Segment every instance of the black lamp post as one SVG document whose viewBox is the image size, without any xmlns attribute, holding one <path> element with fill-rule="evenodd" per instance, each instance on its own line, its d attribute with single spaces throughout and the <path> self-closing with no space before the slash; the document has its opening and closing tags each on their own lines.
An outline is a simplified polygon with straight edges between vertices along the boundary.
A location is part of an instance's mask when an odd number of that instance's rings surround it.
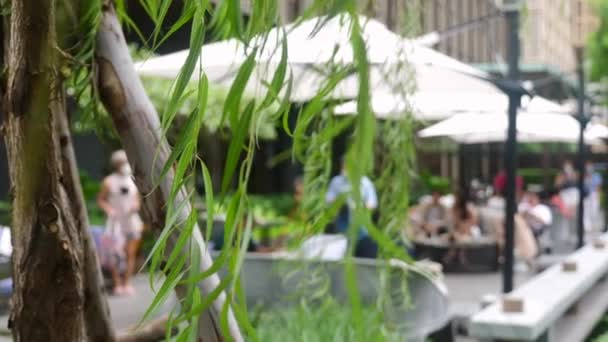
<svg viewBox="0 0 608 342">
<path fill-rule="evenodd" d="M 584 132 L 590 118 L 585 114 L 585 77 L 583 64 L 584 54 L 584 48 L 582 46 L 576 46 L 574 50 L 577 64 L 578 91 L 577 102 L 577 112 L 576 117 L 579 122 L 580 126 L 578 144 L 578 156 L 577 160 L 578 178 L 578 184 L 579 198 L 577 214 L 577 248 L 581 248 L 584 244 L 584 236 L 585 232 L 584 221 L 584 204 L 585 186 L 584 182 L 585 178 L 585 168 L 586 152 L 584 138 Z"/>
<path fill-rule="evenodd" d="M 505 235 L 504 254 L 503 277 L 503 293 L 510 293 L 513 289 L 514 244 L 515 237 L 514 222 L 514 216 L 516 212 L 516 181 L 517 159 L 517 124 L 516 117 L 522 94 L 518 81 L 519 75 L 519 58 L 520 52 L 519 29 L 519 11 L 523 2 L 519 0 L 503 0 L 499 2 L 499 6 L 504 13 L 507 23 L 508 83 L 512 86 L 505 89 L 509 98 L 507 140 L 505 146 L 505 161 L 506 177 L 505 198 L 506 202 L 505 213 Z"/>
</svg>

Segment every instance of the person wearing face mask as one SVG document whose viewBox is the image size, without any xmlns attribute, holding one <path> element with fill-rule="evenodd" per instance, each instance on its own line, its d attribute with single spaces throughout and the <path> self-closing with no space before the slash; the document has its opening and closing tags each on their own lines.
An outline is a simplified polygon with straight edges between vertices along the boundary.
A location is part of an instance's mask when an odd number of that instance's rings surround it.
<svg viewBox="0 0 608 342">
<path fill-rule="evenodd" d="M 355 205 L 351 197 L 352 188 L 349 180 L 346 175 L 346 166 L 344 158 L 341 159 L 341 172 L 331 179 L 328 190 L 326 194 L 325 201 L 327 204 L 331 204 L 338 200 L 339 196 L 346 196 L 346 203 L 342 207 L 335 220 L 335 227 L 338 233 L 347 235 L 351 219 L 351 214 Z M 378 254 L 378 247 L 375 241 L 369 235 L 369 233 L 365 227 L 360 227 L 355 245 L 354 254 L 356 257 L 367 258 L 376 258 Z M 377 211 L 378 203 L 378 198 L 374 185 L 368 177 L 362 176 L 360 186 L 360 191 L 365 208 L 371 212 Z"/>
<path fill-rule="evenodd" d="M 585 165 L 585 187 L 587 195 L 584 201 L 585 208 L 584 211 L 585 220 L 584 224 L 586 229 L 594 231 L 600 230 L 601 222 L 600 194 L 603 181 L 601 174 L 595 170 L 594 164 L 590 161 L 587 161 Z"/>
<path fill-rule="evenodd" d="M 112 173 L 104 179 L 98 197 L 98 204 L 105 213 L 107 217 L 105 236 L 106 246 L 110 251 L 107 265 L 111 270 L 115 288 L 114 293 L 118 295 L 134 293 L 134 289 L 130 283 L 130 279 L 134 271 L 137 252 L 141 238 L 143 223 L 138 213 L 141 206 L 140 194 L 133 180 L 131 171 L 126 154 L 122 149 L 114 152 L 111 157 Z M 126 255 L 126 268 L 124 274 L 122 264 Z"/>
<path fill-rule="evenodd" d="M 557 176 L 555 181 L 555 185 L 558 190 L 562 190 L 571 188 L 575 188 L 577 183 L 577 173 L 573 165 L 572 161 L 566 159 L 563 164 L 561 172 Z"/>
<path fill-rule="evenodd" d="M 576 212 L 577 205 L 579 200 L 579 192 L 577 188 L 577 179 L 578 175 L 571 161 L 570 160 L 566 160 L 563 165 L 561 172 L 557 175 L 554 186 L 559 193 L 559 199 L 563 205 L 563 207 L 568 219 L 573 219 Z"/>
</svg>

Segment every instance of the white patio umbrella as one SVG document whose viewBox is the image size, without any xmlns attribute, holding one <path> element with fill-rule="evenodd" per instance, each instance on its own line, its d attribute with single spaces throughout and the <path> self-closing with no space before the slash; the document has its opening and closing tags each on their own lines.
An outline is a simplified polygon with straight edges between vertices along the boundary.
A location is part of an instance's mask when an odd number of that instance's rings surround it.
<svg viewBox="0 0 608 342">
<path fill-rule="evenodd" d="M 437 123 L 420 131 L 417 136 L 424 138 L 437 137 L 448 137 L 460 143 L 467 144 L 506 141 L 508 117 L 506 113 L 467 113 L 457 115 Z M 576 142 L 578 138 L 579 122 L 570 115 L 555 113 L 536 113 L 521 111 L 517 117 L 517 128 L 518 142 Z M 608 128 L 602 124 L 591 123 L 585 133 L 586 143 L 596 143 L 604 138 L 608 138 Z"/>
<path fill-rule="evenodd" d="M 404 92 L 405 88 L 415 87 L 421 97 L 438 99 L 450 97 L 453 104 L 464 98 L 475 98 L 482 94 L 498 97 L 502 94 L 497 88 L 482 79 L 486 74 L 428 48 L 416 44 L 390 31 L 381 23 L 373 19 L 359 17 L 362 24 L 362 35 L 367 47 L 367 57 L 371 66 L 370 77 L 373 91 L 396 95 Z M 339 65 L 351 65 L 354 61 L 350 37 L 350 21 L 348 16 L 337 16 L 318 26 L 324 17 L 308 20 L 296 26 L 292 25 L 285 26 L 289 72 L 293 77 L 291 100 L 297 102 L 309 100 L 317 94 L 326 77 L 322 70 L 332 61 Z M 238 40 L 229 40 L 206 45 L 202 48 L 200 64 L 210 81 L 228 86 L 232 83 L 238 69 L 246 59 L 247 52 L 255 46 L 260 49 L 256 56 L 256 66 L 246 90 L 255 94 L 264 91 L 265 86 L 272 78 L 281 58 L 283 28 L 276 28 L 268 32 L 265 38 L 259 37 L 248 47 Z M 141 76 L 175 78 L 185 61 L 189 51 L 185 50 L 163 56 L 156 57 L 137 63 L 136 68 Z M 359 90 L 357 76 L 353 75 L 340 82 L 330 97 L 336 99 L 352 99 L 357 97 Z M 198 65 L 192 77 L 199 75 Z M 424 99 L 423 103 L 436 102 Z"/>
<path fill-rule="evenodd" d="M 432 49 L 418 46 L 411 49 L 407 59 L 413 64 L 416 74 L 416 91 L 410 95 L 387 91 L 383 87 L 374 88 L 372 92 L 372 109 L 378 118 L 398 118 L 405 112 L 412 112 L 416 119 L 434 121 L 448 118 L 456 114 L 478 112 L 498 112 L 505 111 L 508 107 L 508 98 L 506 94 L 488 81 L 491 77 L 489 74 Z M 540 97 L 523 96 L 521 106 L 529 112 L 535 112 L 569 113 L 569 109 L 556 103 Z M 356 101 L 349 101 L 334 107 L 334 113 L 340 115 L 356 114 L 357 108 Z"/>
<path fill-rule="evenodd" d="M 506 111 L 508 107 L 508 97 L 503 93 L 477 93 L 462 91 L 452 92 L 419 92 L 412 94 L 406 101 L 403 97 L 377 92 L 372 92 L 372 109 L 378 118 L 389 119 L 397 119 L 402 116 L 404 112 L 412 112 L 415 118 L 419 120 L 435 121 L 451 117 L 458 114 L 497 112 Z M 521 105 L 528 113 L 557 113 L 568 114 L 568 109 L 554 102 L 538 97 L 523 96 Z M 357 109 L 356 101 L 349 101 L 334 107 L 334 113 L 338 115 L 347 115 L 356 113 Z"/>
<path fill-rule="evenodd" d="M 235 78 L 238 70 L 254 47 L 258 49 L 256 55 L 256 64 L 246 89 L 251 93 L 257 94 L 265 90 L 265 84 L 270 82 L 281 60 L 282 41 L 286 32 L 288 71 L 293 77 L 291 100 L 296 102 L 309 100 L 317 94 L 326 77 L 323 70 L 331 63 L 338 65 L 350 65 L 355 61 L 350 41 L 350 22 L 347 16 L 337 16 L 325 22 L 323 17 L 305 21 L 298 25 L 290 25 L 273 29 L 265 35 L 254 38 L 249 48 L 242 42 L 235 39 L 204 45 L 201 51 L 200 65 L 210 81 L 221 85 L 230 86 Z M 376 65 L 386 63 L 402 45 L 399 37 L 388 30 L 379 22 L 361 17 L 361 22 L 364 28 L 362 34 L 367 45 L 367 55 L 370 65 Z M 177 76 L 188 55 L 188 49 L 171 54 L 153 58 L 137 63 L 136 68 L 140 76 L 153 76 L 173 79 Z M 331 97 L 335 98 L 355 98 L 358 93 L 358 83 L 356 77 L 347 77 L 344 81 L 339 83 Z M 200 73 L 198 65 L 192 77 L 197 77 Z"/>
</svg>

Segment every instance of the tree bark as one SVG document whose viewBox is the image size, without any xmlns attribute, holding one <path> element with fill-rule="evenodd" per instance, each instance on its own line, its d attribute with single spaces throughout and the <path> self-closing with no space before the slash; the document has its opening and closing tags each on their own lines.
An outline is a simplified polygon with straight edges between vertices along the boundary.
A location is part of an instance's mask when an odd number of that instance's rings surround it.
<svg viewBox="0 0 608 342">
<path fill-rule="evenodd" d="M 97 37 L 96 56 L 98 72 L 98 86 L 102 101 L 111 116 L 134 171 L 136 183 L 144 195 L 144 210 L 154 230 L 158 233 L 163 229 L 166 212 L 166 205 L 174 175 L 171 170 L 157 188 L 153 186 L 155 180 L 159 180 L 162 168 L 168 158 L 170 150 L 166 140 L 162 137 L 158 115 L 147 95 L 136 72 L 121 28 L 111 1 L 104 0 L 101 21 Z M 208 311 L 201 315 L 199 323 L 199 338 L 204 342 L 222 341 L 219 322 L 226 297 L 223 292 L 214 302 Z M 212 260 L 205 246 L 205 242 L 199 229 L 195 227 L 191 238 L 199 245 L 201 258 L 201 272 L 212 266 Z M 219 275 L 215 274 L 201 281 L 199 285 L 202 296 L 208 296 L 220 283 Z M 227 315 L 231 338 L 236 341 L 243 341 L 238 325 L 230 309 Z M 176 247 L 177 235 L 173 233 L 167 242 L 166 251 L 168 255 Z M 191 207 L 188 203 L 179 214 L 179 221 L 185 221 L 191 211 Z M 184 188 L 174 200 L 177 206 L 187 200 Z M 178 284 L 176 291 L 178 298 L 184 298 L 186 294 L 186 287 Z M 184 249 L 182 253 L 186 260 L 184 268 L 188 268 L 190 264 L 188 249 Z"/>
<path fill-rule="evenodd" d="M 66 188 L 62 183 L 63 176 L 58 137 L 54 129 L 54 118 L 65 113 L 61 83 L 57 76 L 55 48 L 54 8 L 52 0 L 24 0 L 11 2 L 10 27 L 10 38 L 7 63 L 8 75 L 6 105 L 5 139 L 8 157 L 13 199 L 12 214 L 13 270 L 14 290 L 10 323 L 15 341 L 81 341 L 85 339 L 83 271 L 83 246 Z"/>
<path fill-rule="evenodd" d="M 110 312 L 106 297 L 106 292 L 96 249 L 89 227 L 89 221 L 79 176 L 75 153 L 72 142 L 69 123 L 67 115 L 57 115 L 55 122 L 55 129 L 59 137 L 61 158 L 63 171 L 63 184 L 66 190 L 71 207 L 75 215 L 77 228 L 81 234 L 84 248 L 84 312 L 87 340 L 91 342 L 146 342 L 163 341 L 166 336 L 166 317 L 150 322 L 135 330 L 117 334 L 112 325 Z"/>
<path fill-rule="evenodd" d="M 71 137 L 68 118 L 65 111 L 62 115 L 58 115 L 56 119 L 56 130 L 59 137 L 61 159 L 63 171 L 63 184 L 66 190 L 71 207 L 75 216 L 77 228 L 80 233 L 84 249 L 84 302 L 86 330 L 88 341 L 95 342 L 112 342 L 116 340 L 115 333 L 111 323 L 109 307 L 106 298 L 106 292 L 99 262 L 94 243 L 91 234 L 85 200 L 82 191 L 76 159 Z"/>
<path fill-rule="evenodd" d="M 119 342 L 140 342 L 165 341 L 168 320 L 167 316 L 162 318 L 158 319 L 150 322 L 145 326 L 135 331 L 124 334 L 119 335 Z"/>
</svg>

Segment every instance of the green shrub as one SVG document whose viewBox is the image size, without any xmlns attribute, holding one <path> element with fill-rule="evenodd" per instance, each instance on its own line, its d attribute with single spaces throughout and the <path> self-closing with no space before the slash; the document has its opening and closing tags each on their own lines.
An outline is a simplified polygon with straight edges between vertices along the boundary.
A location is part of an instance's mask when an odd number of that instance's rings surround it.
<svg viewBox="0 0 608 342">
<path fill-rule="evenodd" d="M 544 183 L 545 175 L 549 175 L 548 176 L 552 183 L 559 171 L 558 169 L 529 168 L 521 168 L 517 170 L 518 175 L 519 175 L 523 178 L 526 185 L 532 184 L 543 185 Z"/>
<path fill-rule="evenodd" d="M 602 319 L 598 322 L 591 332 L 586 340 L 592 342 L 608 342 L 608 314 L 605 314 Z"/>
<path fill-rule="evenodd" d="M 248 195 L 248 211 L 253 215 L 256 220 L 271 221 L 284 221 L 293 209 L 295 204 L 292 194 L 284 193 L 277 193 L 279 194 L 261 195 Z M 229 194 L 219 199 L 214 202 L 214 212 L 217 214 L 221 214 L 225 213 L 227 205 L 230 201 L 233 195 Z"/>
<path fill-rule="evenodd" d="M 452 186 L 449 178 L 438 176 L 433 175 L 427 170 L 421 172 L 416 182 L 412 186 L 410 192 L 410 205 L 413 205 L 419 202 L 420 197 L 427 195 L 434 191 L 437 191 L 441 193 L 446 194 L 450 192 L 452 188 Z"/>
<path fill-rule="evenodd" d="M 82 187 L 84 197 L 86 202 L 91 202 L 96 200 L 96 197 L 100 190 L 101 186 L 101 182 L 94 179 L 84 170 L 79 171 L 80 180 Z"/>
<path fill-rule="evenodd" d="M 86 171 L 80 169 L 80 180 L 82 187 L 85 200 L 87 207 L 89 219 L 90 224 L 94 226 L 101 226 L 105 225 L 105 216 L 101 209 L 97 206 L 96 199 L 99 192 L 101 188 L 101 182 L 92 178 Z"/>
<path fill-rule="evenodd" d="M 10 203 L 6 201 L 0 201 L 0 225 L 10 226 L 10 220 L 11 222 L 10 213 Z"/>
<path fill-rule="evenodd" d="M 274 309 L 266 311 L 259 311 L 251 310 L 252 314 L 251 321 L 255 326 L 260 341 L 324 342 L 330 341 L 405 341 L 405 336 L 393 330 L 384 323 L 381 312 L 373 307 L 364 307 L 361 327 L 357 330 L 353 325 L 353 317 L 349 306 L 340 304 L 331 298 L 322 303 L 310 304 L 303 302 L 299 305 L 292 308 Z"/>
</svg>

